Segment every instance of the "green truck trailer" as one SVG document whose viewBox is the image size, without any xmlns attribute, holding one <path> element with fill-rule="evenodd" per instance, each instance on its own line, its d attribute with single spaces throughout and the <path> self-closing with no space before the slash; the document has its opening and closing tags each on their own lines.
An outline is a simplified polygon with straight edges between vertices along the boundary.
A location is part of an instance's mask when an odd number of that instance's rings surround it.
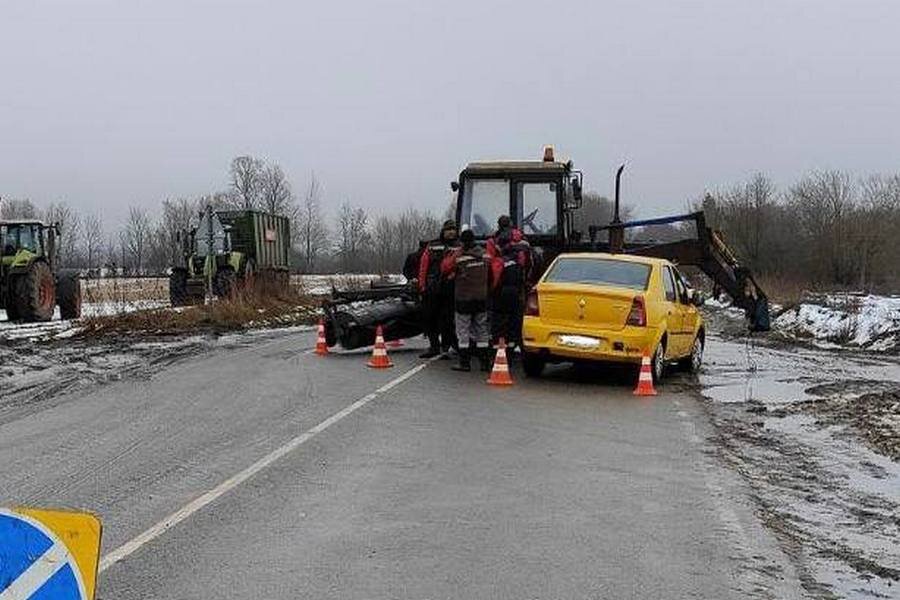
<svg viewBox="0 0 900 600">
<path fill-rule="evenodd" d="M 232 296 L 236 291 L 263 288 L 274 293 L 284 292 L 289 288 L 290 254 L 290 228 L 288 217 L 252 210 L 227 210 L 215 211 L 208 209 L 200 214 L 198 225 L 180 234 L 182 261 L 170 270 L 170 299 L 173 306 L 202 302 L 208 291 L 220 298 Z"/>
</svg>

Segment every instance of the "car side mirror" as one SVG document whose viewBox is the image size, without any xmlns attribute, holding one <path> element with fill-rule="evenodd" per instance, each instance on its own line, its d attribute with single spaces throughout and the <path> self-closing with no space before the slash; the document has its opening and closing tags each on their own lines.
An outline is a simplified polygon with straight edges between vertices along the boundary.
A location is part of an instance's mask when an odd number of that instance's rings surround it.
<svg viewBox="0 0 900 600">
<path fill-rule="evenodd" d="M 453 192 L 458 192 L 459 188 L 459 183 L 456 181 L 451 181 L 450 187 Z"/>
<path fill-rule="evenodd" d="M 582 203 L 582 197 L 583 199 L 581 181 L 575 177 L 572 182 L 572 187 L 573 199 L 576 206 L 580 207 Z"/>
</svg>

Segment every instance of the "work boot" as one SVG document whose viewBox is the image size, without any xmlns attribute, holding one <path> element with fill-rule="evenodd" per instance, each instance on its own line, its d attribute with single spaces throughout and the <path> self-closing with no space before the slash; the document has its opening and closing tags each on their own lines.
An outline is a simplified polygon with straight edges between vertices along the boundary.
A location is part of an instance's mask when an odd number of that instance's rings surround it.
<svg viewBox="0 0 900 600">
<path fill-rule="evenodd" d="M 471 371 L 471 355 L 469 351 L 462 348 L 460 348 L 458 353 L 459 357 L 458 364 L 450 368 L 455 371 L 467 372 Z"/>
<path fill-rule="evenodd" d="M 492 353 L 490 348 L 483 348 L 479 349 L 478 353 L 480 368 L 481 372 L 490 372 L 492 368 Z"/>
<path fill-rule="evenodd" d="M 423 353 L 419 355 L 419 358 L 424 359 L 428 359 L 432 358 L 441 354 L 440 348 L 435 346 L 431 346 L 430 348 Z"/>
</svg>

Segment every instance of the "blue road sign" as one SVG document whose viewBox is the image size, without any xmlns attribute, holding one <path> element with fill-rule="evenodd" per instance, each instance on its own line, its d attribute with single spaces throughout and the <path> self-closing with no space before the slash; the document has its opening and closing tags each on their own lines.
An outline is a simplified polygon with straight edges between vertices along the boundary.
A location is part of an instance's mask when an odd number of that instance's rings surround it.
<svg viewBox="0 0 900 600">
<path fill-rule="evenodd" d="M 90 600 L 86 593 L 77 563 L 67 547 L 49 528 L 33 517 L 0 508 L 0 600 Z"/>
</svg>

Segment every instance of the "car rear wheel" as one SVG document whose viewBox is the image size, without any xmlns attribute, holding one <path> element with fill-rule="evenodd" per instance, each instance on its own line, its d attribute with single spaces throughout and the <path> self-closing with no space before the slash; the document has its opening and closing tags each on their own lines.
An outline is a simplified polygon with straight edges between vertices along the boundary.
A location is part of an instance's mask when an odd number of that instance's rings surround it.
<svg viewBox="0 0 900 600">
<path fill-rule="evenodd" d="M 704 340 L 702 336 L 698 335 L 695 339 L 692 345 L 691 353 L 687 356 L 679 361 L 679 367 L 684 371 L 690 373 L 697 373 L 701 368 L 704 348 Z"/>
<path fill-rule="evenodd" d="M 663 340 L 657 347 L 655 352 L 651 359 L 651 369 L 654 383 L 660 383 L 665 373 L 666 364 L 665 361 L 665 353 L 666 349 L 665 340 Z"/>
<path fill-rule="evenodd" d="M 523 362 L 523 368 L 527 376 L 536 378 L 541 376 L 546 364 L 546 360 L 537 354 L 524 352 L 522 360 Z"/>
</svg>

